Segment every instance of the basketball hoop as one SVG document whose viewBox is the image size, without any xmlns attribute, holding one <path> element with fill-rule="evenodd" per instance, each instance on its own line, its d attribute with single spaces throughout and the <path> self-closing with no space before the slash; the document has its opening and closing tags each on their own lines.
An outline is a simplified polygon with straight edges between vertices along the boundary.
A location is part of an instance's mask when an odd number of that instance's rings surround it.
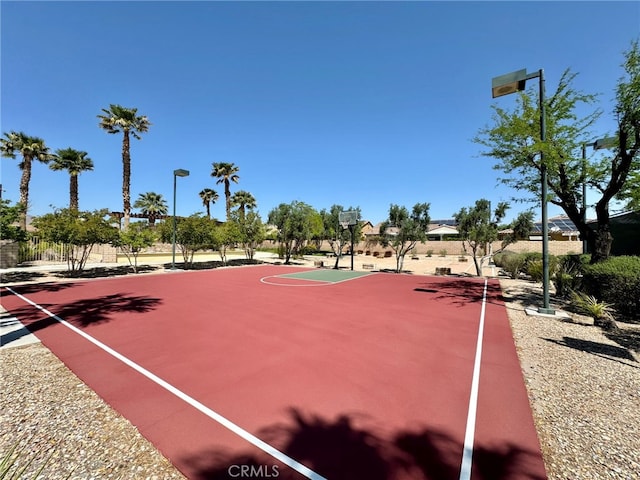
<svg viewBox="0 0 640 480">
<path fill-rule="evenodd" d="M 343 211 L 339 213 L 339 223 L 343 230 L 349 229 L 351 234 L 351 270 L 353 270 L 354 258 L 354 227 L 358 222 L 358 211 Z"/>
<path fill-rule="evenodd" d="M 339 223 L 342 228 L 346 229 L 357 224 L 358 218 L 358 211 L 344 211 L 339 213 Z"/>
</svg>

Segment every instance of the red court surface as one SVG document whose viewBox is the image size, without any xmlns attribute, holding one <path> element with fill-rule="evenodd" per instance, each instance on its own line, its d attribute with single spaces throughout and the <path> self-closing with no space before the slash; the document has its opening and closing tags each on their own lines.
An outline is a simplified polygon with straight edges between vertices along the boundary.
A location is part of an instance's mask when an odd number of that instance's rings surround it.
<svg viewBox="0 0 640 480">
<path fill-rule="evenodd" d="M 283 266 L 254 266 L 204 271 L 126 277 L 82 282 L 18 286 L 2 290 L 2 305 L 32 330 L 69 368 L 125 417 L 190 479 L 200 479 L 259 478 L 316 479 L 545 479 L 546 475 L 508 319 L 497 282 L 489 281 L 483 302 L 484 280 L 377 273 L 333 284 L 276 277 L 301 270 Z M 475 364 L 479 332 L 482 336 L 481 361 Z M 474 366 L 479 381 L 476 404 L 473 392 Z M 298 471 L 286 464 L 291 459 Z M 47 310 L 36 309 L 28 300 Z"/>
</svg>

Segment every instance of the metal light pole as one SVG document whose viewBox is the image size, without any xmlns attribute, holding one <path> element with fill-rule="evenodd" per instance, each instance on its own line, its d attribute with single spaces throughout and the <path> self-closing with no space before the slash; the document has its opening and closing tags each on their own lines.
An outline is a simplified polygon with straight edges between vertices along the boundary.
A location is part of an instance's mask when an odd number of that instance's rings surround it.
<svg viewBox="0 0 640 480">
<path fill-rule="evenodd" d="M 592 147 L 596 150 L 614 147 L 618 141 L 617 137 L 605 137 L 607 138 L 602 138 L 589 143 L 583 143 L 582 146 L 582 219 L 585 226 L 587 221 L 586 213 L 587 209 L 586 196 L 587 191 L 586 178 L 586 168 L 587 164 L 586 155 L 586 147 Z M 585 236 L 582 241 L 583 249 L 583 254 L 587 254 L 588 250 L 587 240 Z"/>
<path fill-rule="evenodd" d="M 514 93 L 518 91 L 524 90 L 526 81 L 535 78 L 539 78 L 540 137 L 543 146 L 546 140 L 545 88 L 544 69 L 539 69 L 536 73 L 527 74 L 525 68 L 508 74 L 493 78 L 492 81 L 492 94 L 493 98 Z M 538 308 L 539 313 L 554 315 L 555 311 L 549 307 L 549 256 L 548 233 L 547 196 L 548 196 L 547 173 L 547 169 L 544 158 L 544 148 L 540 149 L 541 195 L 542 232 L 543 278 L 543 306 Z"/>
<path fill-rule="evenodd" d="M 176 182 L 178 176 L 183 177 L 189 176 L 189 171 L 182 169 L 176 169 L 173 173 L 173 220 L 172 243 L 172 265 L 171 270 L 175 270 L 176 237 L 177 224 L 176 220 L 176 202 L 177 180 Z"/>
</svg>

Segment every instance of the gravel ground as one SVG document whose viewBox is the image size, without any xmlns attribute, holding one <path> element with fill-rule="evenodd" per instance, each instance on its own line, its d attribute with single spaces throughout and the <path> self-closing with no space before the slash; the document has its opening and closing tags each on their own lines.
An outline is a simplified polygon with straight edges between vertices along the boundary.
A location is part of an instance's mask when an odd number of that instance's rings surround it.
<svg viewBox="0 0 640 480">
<path fill-rule="evenodd" d="M 502 279 L 501 282 L 549 477 L 553 480 L 639 479 L 640 462 L 640 325 L 620 324 L 623 329 L 616 335 L 606 334 L 586 318 L 571 314 L 571 321 L 525 315 L 524 308 L 537 304 L 541 288 L 529 282 Z M 177 479 L 184 478 L 133 426 L 105 403 L 60 362 L 50 351 L 40 344 L 0 349 L 2 395 L 0 399 L 0 453 L 4 455 L 15 444 L 25 448 L 18 461 L 35 457 L 31 472 L 49 457 L 42 479 Z M 432 268 L 412 261 L 416 273 L 430 273 Z M 52 280 L 51 276 L 43 274 L 36 281 Z"/>
<path fill-rule="evenodd" d="M 618 334 L 606 334 L 585 317 L 571 314 L 572 321 L 526 315 L 522 307 L 535 305 L 534 299 L 541 298 L 541 288 L 537 285 L 522 281 L 502 280 L 501 284 L 507 301 L 509 316 L 531 403 L 549 478 L 553 479 L 574 480 L 609 479 L 634 480 L 640 477 L 640 330 L 637 325 L 619 323 L 621 330 Z"/>
</svg>

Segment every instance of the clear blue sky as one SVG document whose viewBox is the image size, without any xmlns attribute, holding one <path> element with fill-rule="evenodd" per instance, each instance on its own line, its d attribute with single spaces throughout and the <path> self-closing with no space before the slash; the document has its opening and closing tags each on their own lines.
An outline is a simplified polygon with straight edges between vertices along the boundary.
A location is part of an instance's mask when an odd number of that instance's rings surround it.
<svg viewBox="0 0 640 480">
<path fill-rule="evenodd" d="M 122 210 L 121 135 L 110 135 L 99 129 L 97 115 L 112 103 L 136 108 L 153 123 L 141 140 L 132 140 L 132 201 L 145 192 L 162 193 L 172 209 L 173 169 L 190 169 L 191 176 L 178 179 L 177 214 L 185 215 L 204 210 L 197 193 L 205 187 L 216 189 L 222 198 L 212 207 L 212 216 L 224 219 L 223 189 L 210 175 L 213 162 L 232 162 L 239 167 L 240 182 L 231 189 L 252 192 L 264 219 L 276 205 L 300 199 L 319 210 L 335 204 L 361 207 L 363 217 L 375 223 L 385 219 L 390 203 L 411 207 L 417 202 L 430 202 L 432 219 L 444 218 L 484 197 L 494 202 L 509 200 L 516 192 L 498 185 L 492 159 L 480 156 L 481 147 L 470 140 L 490 121 L 492 103 L 513 106 L 514 96 L 491 99 L 491 78 L 518 69 L 545 70 L 548 92 L 553 91 L 562 72 L 568 67 L 579 73 L 575 87 L 589 93 L 601 93 L 602 120 L 593 131 L 600 138 L 616 129 L 612 111 L 615 85 L 622 74 L 623 53 L 640 33 L 640 2 L 31 2 L 1 1 L 1 132 L 15 130 L 43 138 L 52 150 L 69 147 L 89 152 L 96 170 L 80 175 L 80 208 Z M 35 163 L 30 191 L 30 214 L 37 215 L 68 205 L 68 175 Z M 16 160 L 2 158 L 3 197 L 17 202 L 20 172 Z M 509 217 L 526 207 L 515 204 Z"/>
</svg>

